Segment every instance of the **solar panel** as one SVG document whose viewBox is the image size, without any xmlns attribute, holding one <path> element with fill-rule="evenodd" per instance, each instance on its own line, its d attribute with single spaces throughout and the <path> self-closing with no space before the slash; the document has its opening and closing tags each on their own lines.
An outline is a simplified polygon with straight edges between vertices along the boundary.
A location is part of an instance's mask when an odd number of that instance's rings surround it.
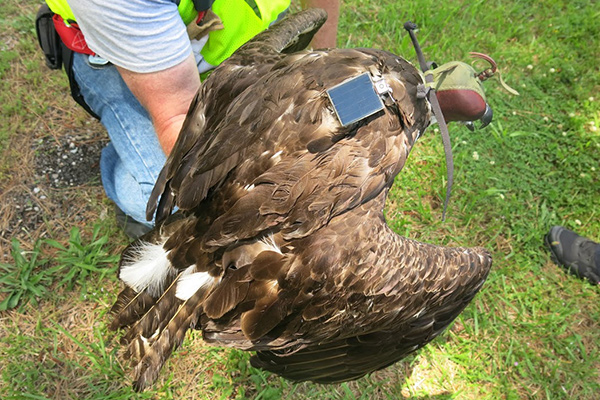
<svg viewBox="0 0 600 400">
<path fill-rule="evenodd" d="M 384 105 L 380 97 L 376 92 L 368 72 L 358 76 L 344 82 L 328 90 L 327 93 L 332 103 L 337 116 L 340 122 L 343 126 L 347 126 L 370 116 L 383 109 Z"/>
</svg>

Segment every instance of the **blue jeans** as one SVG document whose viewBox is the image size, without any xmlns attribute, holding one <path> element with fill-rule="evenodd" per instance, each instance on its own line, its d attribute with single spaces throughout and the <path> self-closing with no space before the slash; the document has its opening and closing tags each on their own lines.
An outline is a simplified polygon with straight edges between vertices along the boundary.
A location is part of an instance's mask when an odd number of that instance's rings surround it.
<svg viewBox="0 0 600 400">
<path fill-rule="evenodd" d="M 148 224 L 145 217 L 146 204 L 158 176 L 166 160 L 166 157 L 159 143 L 149 115 L 125 84 L 115 66 L 111 64 L 100 66 L 89 64 L 87 55 L 75 53 L 73 61 L 73 73 L 87 104 L 100 118 L 108 133 L 111 142 L 102 151 L 100 163 L 101 178 L 107 196 L 127 215 L 140 222 Z"/>
</svg>

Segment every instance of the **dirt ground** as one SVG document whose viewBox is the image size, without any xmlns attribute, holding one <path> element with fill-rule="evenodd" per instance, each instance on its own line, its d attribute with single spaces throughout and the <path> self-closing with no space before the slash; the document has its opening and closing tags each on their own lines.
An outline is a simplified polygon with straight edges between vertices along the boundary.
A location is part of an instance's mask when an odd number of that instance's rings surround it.
<svg viewBox="0 0 600 400">
<path fill-rule="evenodd" d="M 92 118 L 83 116 L 85 120 L 82 126 L 69 126 L 59 130 L 50 132 L 44 130 L 44 126 L 34 134 L 32 140 L 13 139 L 7 151 L 11 160 L 5 160 L 8 164 L 8 169 L 0 196 L 0 262 L 10 262 L 11 239 L 15 238 L 21 242 L 22 248 L 28 249 L 37 238 L 50 236 L 60 240 L 75 225 L 86 225 L 106 215 L 110 209 L 109 203 L 106 199 L 101 184 L 99 162 L 102 149 L 107 142 L 107 136 L 102 126 Z M 49 108 L 47 114 L 60 113 L 60 110 Z M 73 104 L 74 112 L 78 112 Z"/>
</svg>

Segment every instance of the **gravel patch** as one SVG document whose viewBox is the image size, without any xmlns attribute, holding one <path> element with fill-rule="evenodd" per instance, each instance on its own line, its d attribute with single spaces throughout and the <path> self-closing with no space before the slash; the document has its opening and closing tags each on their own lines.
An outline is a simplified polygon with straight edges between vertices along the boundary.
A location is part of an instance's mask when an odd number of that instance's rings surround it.
<svg viewBox="0 0 600 400">
<path fill-rule="evenodd" d="M 0 232 L 0 262 L 10 262 L 12 258 L 9 253 L 11 238 L 17 238 L 27 245 L 32 244 L 32 238 L 44 237 L 58 229 L 68 232 L 71 227 L 84 224 L 91 219 L 96 219 L 99 210 L 93 207 L 103 200 L 104 192 L 101 183 L 99 165 L 100 155 L 108 140 L 104 131 L 93 132 L 89 128 L 80 133 L 66 134 L 58 138 L 50 137 L 36 141 L 31 145 L 35 155 L 30 162 L 34 169 L 24 181 L 10 188 L 4 193 L 0 211 L 2 220 Z"/>
<path fill-rule="evenodd" d="M 53 138 L 41 139 L 35 145 L 34 149 L 36 153 L 35 160 L 35 180 L 52 188 L 63 188 L 83 185 L 95 181 L 100 182 L 99 162 L 101 152 L 108 140 L 91 140 L 87 137 L 79 135 L 65 135 L 57 140 Z M 33 191 L 39 190 L 39 188 L 33 188 Z"/>
</svg>

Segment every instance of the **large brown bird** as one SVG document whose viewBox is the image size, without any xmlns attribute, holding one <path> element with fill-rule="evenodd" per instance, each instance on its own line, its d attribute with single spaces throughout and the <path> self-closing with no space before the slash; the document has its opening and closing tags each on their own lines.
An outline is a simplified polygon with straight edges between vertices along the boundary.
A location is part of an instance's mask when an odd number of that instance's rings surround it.
<svg viewBox="0 0 600 400">
<path fill-rule="evenodd" d="M 432 120 L 424 76 L 406 60 L 387 52 L 369 49 L 339 49 L 296 52 L 306 46 L 327 17 L 322 10 L 308 10 L 288 17 L 242 47 L 207 78 L 192 105 L 179 138 L 158 180 L 148 208 L 148 216 L 157 215 L 157 228 L 130 245 L 121 256 L 120 277 L 126 285 L 113 308 L 115 315 L 112 328 L 128 327 L 122 341 L 128 344 L 127 354 L 135 360 L 135 388 L 141 390 L 154 382 L 162 365 L 190 328 L 201 329 L 207 342 L 256 352 L 252 364 L 291 379 L 329 383 L 355 379 L 393 363 L 431 341 L 455 319 L 481 287 L 491 266 L 490 254 L 482 248 L 447 248 L 418 242 L 395 234 L 386 224 L 383 213 L 386 196 L 414 144 Z M 442 109 L 449 119 L 471 119 L 483 116 L 486 104 L 479 89 L 461 91 L 450 85 L 450 68 L 439 68 L 441 74 L 434 74 Z M 343 125 L 332 89 L 357 77 L 368 83 L 366 93 L 381 100 L 381 109 Z M 341 98 L 358 102 L 364 93 L 360 89 Z M 480 85 L 474 73 L 466 79 Z"/>
</svg>

